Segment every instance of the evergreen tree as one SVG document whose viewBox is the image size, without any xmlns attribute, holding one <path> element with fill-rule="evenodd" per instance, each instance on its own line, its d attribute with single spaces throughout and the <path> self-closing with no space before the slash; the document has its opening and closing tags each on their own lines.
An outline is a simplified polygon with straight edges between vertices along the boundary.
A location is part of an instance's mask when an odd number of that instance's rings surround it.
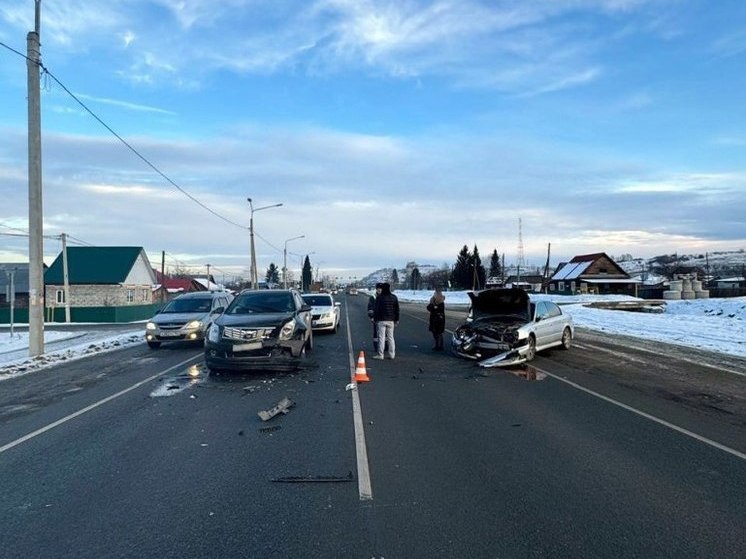
<svg viewBox="0 0 746 559">
<path fill-rule="evenodd" d="M 279 276 L 280 272 L 278 267 L 273 263 L 271 263 L 268 268 L 266 274 L 266 280 L 268 284 L 280 284 Z"/>
<path fill-rule="evenodd" d="M 395 267 L 392 271 L 391 278 L 391 285 L 392 289 L 395 289 L 398 284 L 399 280 L 398 275 L 396 268 Z"/>
<path fill-rule="evenodd" d="M 418 290 L 421 284 L 421 279 L 422 281 L 421 275 L 418 268 L 414 267 L 411 273 L 410 280 L 410 288 L 413 290 Z"/>
<path fill-rule="evenodd" d="M 500 258 L 498 254 L 495 248 L 491 256 L 488 277 L 498 278 L 501 277 L 502 270 L 501 272 Z"/>
<path fill-rule="evenodd" d="M 302 290 L 305 292 L 309 291 L 311 287 L 313 275 L 313 272 L 309 257 L 310 256 L 306 255 L 303 266 L 302 271 Z"/>
<path fill-rule="evenodd" d="M 469 260 L 469 270 L 470 282 L 469 284 L 473 290 L 481 289 L 484 287 L 486 279 L 486 272 L 484 267 L 481 262 L 481 260 L 477 246 L 475 244 L 473 252 Z"/>
<path fill-rule="evenodd" d="M 471 255 L 467 245 L 464 245 L 459 253 L 451 274 L 451 286 L 455 289 L 469 289 L 472 284 L 469 266 Z"/>
</svg>

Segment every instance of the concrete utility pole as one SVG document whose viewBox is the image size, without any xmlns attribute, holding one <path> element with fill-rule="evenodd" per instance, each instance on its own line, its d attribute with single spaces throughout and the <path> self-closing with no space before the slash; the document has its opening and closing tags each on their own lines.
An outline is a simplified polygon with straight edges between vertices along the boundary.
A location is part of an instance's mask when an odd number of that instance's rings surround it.
<svg viewBox="0 0 746 559">
<path fill-rule="evenodd" d="M 246 198 L 250 206 L 250 224 L 249 228 L 250 232 L 250 248 L 251 254 L 250 273 L 251 289 L 257 289 L 258 285 L 258 278 L 256 262 L 254 235 L 253 216 L 256 211 L 258 211 L 275 207 L 279 207 L 283 205 L 282 203 L 274 204 L 256 208 L 253 207 L 253 203 L 251 198 Z"/>
<path fill-rule="evenodd" d="M 287 284 L 287 243 L 291 241 L 299 239 L 304 238 L 304 235 L 300 235 L 286 240 L 285 239 L 284 248 L 283 283 L 284 290 L 289 286 Z"/>
<path fill-rule="evenodd" d="M 12 339 L 14 335 L 14 315 L 15 293 L 15 289 L 14 278 L 16 270 L 14 267 L 14 269 L 6 272 L 6 274 L 9 280 L 9 289 L 7 297 L 7 301 L 9 302 L 10 308 L 9 321 L 10 319 L 10 338 Z"/>
<path fill-rule="evenodd" d="M 43 215 L 42 192 L 41 126 L 40 105 L 40 8 L 41 0 L 35 0 L 35 30 L 27 34 L 27 83 L 28 105 L 28 157 L 29 191 L 29 356 L 34 357 L 44 353 L 44 298 L 43 265 Z"/>
<path fill-rule="evenodd" d="M 65 322 L 69 324 L 71 320 L 70 315 L 70 290 L 68 269 L 67 246 L 66 240 L 67 236 L 65 233 L 61 233 L 62 246 L 63 268 L 63 288 L 65 312 Z"/>
</svg>

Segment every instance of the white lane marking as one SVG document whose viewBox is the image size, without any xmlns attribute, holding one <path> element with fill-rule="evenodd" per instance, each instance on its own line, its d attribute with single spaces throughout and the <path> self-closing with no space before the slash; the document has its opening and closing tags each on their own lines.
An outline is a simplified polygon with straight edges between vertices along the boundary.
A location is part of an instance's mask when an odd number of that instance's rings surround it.
<svg viewBox="0 0 746 559">
<path fill-rule="evenodd" d="M 567 379 L 538 368 L 534 367 L 536 370 L 586 393 L 629 411 L 659 424 L 673 430 L 742 459 L 746 459 L 746 454 L 716 442 L 690 431 L 675 425 L 657 417 L 637 409 L 584 387 Z"/>
<path fill-rule="evenodd" d="M 182 367 L 191 361 L 200 357 L 200 355 L 188 359 L 167 369 L 103 399 L 79 410 L 54 422 L 34 431 L 0 447 L 0 454 L 35 437 L 55 428 L 71 420 L 92 410 L 148 383 L 165 374 L 177 368 Z"/>
<path fill-rule="evenodd" d="M 361 406 L 357 387 L 352 391 L 353 414 L 356 450 L 359 496 L 360 500 L 371 500 L 373 499 L 369 465 L 367 454 L 367 447 L 364 430 Z M 356 384 L 354 379 L 355 375 L 356 362 L 356 358 L 353 352 L 351 333 L 348 310 L 348 306 L 345 304 L 345 316 L 348 328 L 347 329 L 348 352 L 351 378 L 351 383 Z"/>
</svg>

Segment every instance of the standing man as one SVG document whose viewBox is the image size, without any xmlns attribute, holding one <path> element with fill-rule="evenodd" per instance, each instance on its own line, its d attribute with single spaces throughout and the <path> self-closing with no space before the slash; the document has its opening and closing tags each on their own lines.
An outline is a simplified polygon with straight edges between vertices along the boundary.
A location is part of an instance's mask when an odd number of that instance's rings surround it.
<svg viewBox="0 0 746 559">
<path fill-rule="evenodd" d="M 376 298 L 374 310 L 374 321 L 377 325 L 378 339 L 378 353 L 372 358 L 381 360 L 384 359 L 384 348 L 388 349 L 389 359 L 395 359 L 395 353 L 394 328 L 398 324 L 400 316 L 398 298 L 391 293 L 390 283 L 383 283 L 380 294 Z"/>
<path fill-rule="evenodd" d="M 378 330 L 377 325 L 374 318 L 375 302 L 377 297 L 381 294 L 383 283 L 376 283 L 375 288 L 375 295 L 370 295 L 367 308 L 367 313 L 373 325 L 373 348 L 375 353 L 378 353 Z"/>
</svg>

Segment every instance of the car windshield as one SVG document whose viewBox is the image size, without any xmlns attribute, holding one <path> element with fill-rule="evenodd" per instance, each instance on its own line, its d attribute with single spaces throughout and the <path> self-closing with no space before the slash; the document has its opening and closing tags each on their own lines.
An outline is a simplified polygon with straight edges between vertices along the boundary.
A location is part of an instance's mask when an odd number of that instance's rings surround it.
<svg viewBox="0 0 746 559">
<path fill-rule="evenodd" d="M 211 299 L 203 298 L 178 298 L 169 302 L 162 311 L 164 313 L 186 313 L 209 312 L 211 308 Z"/>
<path fill-rule="evenodd" d="M 308 304 L 314 306 L 332 306 L 332 300 L 330 296 L 322 295 L 303 295 L 303 300 Z"/>
<path fill-rule="evenodd" d="M 226 311 L 226 314 L 233 315 L 260 313 L 283 313 L 295 311 L 292 295 L 287 292 L 258 291 L 240 294 L 232 303 Z"/>
</svg>

